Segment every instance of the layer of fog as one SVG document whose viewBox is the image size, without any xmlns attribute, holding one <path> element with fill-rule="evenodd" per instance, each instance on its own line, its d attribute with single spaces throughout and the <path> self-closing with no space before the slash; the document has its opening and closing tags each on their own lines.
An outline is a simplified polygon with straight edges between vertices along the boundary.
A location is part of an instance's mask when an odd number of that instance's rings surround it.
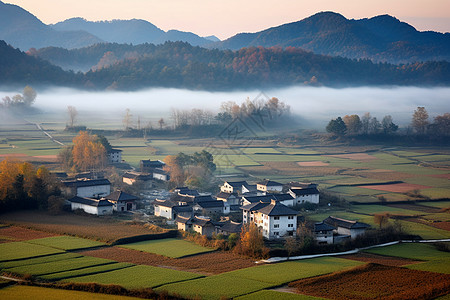
<svg viewBox="0 0 450 300">
<path fill-rule="evenodd" d="M 293 113 L 300 116 L 303 121 L 303 127 L 308 128 L 313 127 L 322 128 L 330 119 L 349 114 L 357 114 L 362 116 L 365 112 L 369 112 L 380 120 L 386 115 L 391 115 L 397 124 L 406 125 L 410 123 L 413 111 L 419 106 L 425 106 L 431 117 L 450 111 L 450 88 L 434 88 L 400 87 L 385 88 L 371 87 L 347 88 L 338 89 L 321 87 L 294 87 L 290 88 L 267 90 L 262 92 L 255 90 L 248 91 L 222 92 L 193 91 L 176 89 L 151 89 L 133 92 L 90 92 L 59 88 L 38 91 L 38 96 L 34 106 L 46 112 L 56 112 L 62 118 L 67 118 L 67 105 L 75 106 L 79 113 L 80 123 L 85 113 L 85 120 L 92 120 L 92 116 L 116 118 L 121 121 L 127 107 L 133 115 L 142 119 L 154 119 L 160 117 L 169 118 L 171 109 L 190 109 L 194 108 L 205 109 L 218 112 L 222 102 L 229 101 L 240 103 L 248 98 L 252 100 L 258 97 L 262 99 L 276 97 L 290 106 Z M 0 97 L 11 96 L 11 92 L 0 91 Z"/>
</svg>

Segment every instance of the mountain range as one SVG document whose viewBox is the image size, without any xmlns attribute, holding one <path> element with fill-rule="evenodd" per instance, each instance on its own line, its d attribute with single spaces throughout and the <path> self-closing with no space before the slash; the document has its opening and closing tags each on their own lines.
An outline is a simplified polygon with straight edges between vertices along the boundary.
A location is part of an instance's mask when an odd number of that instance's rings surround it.
<svg viewBox="0 0 450 300">
<path fill-rule="evenodd" d="M 271 47 L 278 46 L 283 48 L 290 47 L 298 47 L 319 54 L 352 58 L 366 58 L 375 61 L 397 63 L 404 63 L 433 60 L 450 60 L 450 33 L 441 33 L 430 31 L 422 32 L 418 31 L 412 26 L 389 15 L 383 15 L 357 20 L 350 20 L 337 13 L 331 12 L 321 12 L 300 21 L 282 25 L 254 33 L 241 33 L 221 42 L 215 43 L 211 47 L 236 50 L 246 47 L 254 46 Z"/>
</svg>

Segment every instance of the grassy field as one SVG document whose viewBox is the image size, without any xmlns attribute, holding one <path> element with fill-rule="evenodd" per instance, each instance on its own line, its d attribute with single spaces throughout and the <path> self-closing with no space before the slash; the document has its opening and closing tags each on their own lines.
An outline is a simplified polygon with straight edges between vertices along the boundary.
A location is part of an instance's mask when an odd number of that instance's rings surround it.
<svg viewBox="0 0 450 300">
<path fill-rule="evenodd" d="M 55 300 L 66 299 L 89 300 L 136 300 L 141 298 L 121 296 L 112 295 L 69 290 L 55 289 L 31 286 L 11 286 L 0 289 L 0 299 L 17 300 Z"/>
<path fill-rule="evenodd" d="M 199 296 L 203 299 L 217 299 L 223 296 L 228 297 L 235 297 L 271 287 L 280 285 L 298 279 L 310 277 L 333 272 L 362 264 L 361 262 L 352 261 L 344 259 L 327 257 L 303 261 L 296 261 L 258 266 L 234 271 L 195 280 L 165 285 L 155 290 L 159 291 L 166 290 L 170 293 L 177 293 L 186 297 L 192 297 Z"/>
<path fill-rule="evenodd" d="M 106 244 L 95 241 L 74 237 L 67 236 L 57 236 L 55 237 L 51 237 L 39 239 L 31 240 L 28 241 L 29 243 L 47 246 L 59 249 L 66 250 L 75 250 L 87 248 L 102 246 Z"/>
<path fill-rule="evenodd" d="M 179 239 L 172 238 L 168 239 L 153 240 L 134 243 L 119 246 L 121 247 L 162 255 L 169 257 L 176 258 L 203 253 L 214 251 L 214 249 L 203 247 L 191 242 Z"/>
<path fill-rule="evenodd" d="M 234 298 L 237 300 L 321 300 L 326 298 L 321 298 L 312 296 L 297 294 L 292 293 L 280 292 L 273 290 L 262 290 L 257 292 Z"/>
<path fill-rule="evenodd" d="M 201 275 L 187 272 L 155 267 L 151 266 L 140 265 L 98 274 L 72 278 L 68 281 L 75 282 L 94 282 L 102 284 L 115 284 L 130 288 L 155 287 L 175 282 L 190 280 L 201 277 Z"/>
<path fill-rule="evenodd" d="M 37 264 L 48 263 L 53 262 L 81 257 L 82 255 L 75 253 L 60 253 L 62 254 L 57 254 L 44 256 L 40 257 L 24 259 L 10 261 L 0 262 L 0 268 L 4 269 L 17 267 Z"/>
<path fill-rule="evenodd" d="M 44 279 L 51 280 L 60 280 L 69 278 L 76 277 L 91 275 L 110 271 L 122 269 L 130 267 L 135 265 L 128 263 L 113 263 L 109 264 L 103 265 L 81 268 L 83 269 L 70 270 L 39 276 Z"/>
<path fill-rule="evenodd" d="M 0 244 L 0 251 L 1 255 L 0 257 L 0 261 L 6 261 L 22 259 L 26 258 L 42 256 L 60 253 L 63 253 L 64 251 L 57 249 L 45 246 L 39 245 L 34 245 L 29 243 L 23 242 L 12 242 L 8 243 L 4 243 Z"/>
</svg>

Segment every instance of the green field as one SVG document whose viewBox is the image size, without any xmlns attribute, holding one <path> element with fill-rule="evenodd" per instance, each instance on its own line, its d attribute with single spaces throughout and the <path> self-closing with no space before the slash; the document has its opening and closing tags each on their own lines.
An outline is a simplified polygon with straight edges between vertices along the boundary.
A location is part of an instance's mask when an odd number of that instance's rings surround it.
<svg viewBox="0 0 450 300">
<path fill-rule="evenodd" d="M 72 278 L 67 281 L 76 282 L 95 282 L 101 284 L 115 284 L 120 285 L 126 288 L 132 288 L 155 287 L 170 283 L 184 281 L 202 277 L 203 276 L 197 274 L 169 269 L 143 265 L 139 265 L 118 270 L 86 276 Z"/>
<path fill-rule="evenodd" d="M 34 244 L 42 245 L 59 249 L 66 250 L 77 250 L 87 248 L 103 246 L 106 244 L 100 242 L 69 236 L 56 236 L 54 237 L 50 237 L 38 239 L 30 240 L 26 242 Z"/>
<path fill-rule="evenodd" d="M 5 261 L 22 259 L 26 258 L 42 256 L 60 253 L 63 253 L 64 251 L 57 249 L 45 246 L 32 244 L 24 242 L 11 242 L 9 243 L 4 243 L 0 244 L 0 261 Z"/>
<path fill-rule="evenodd" d="M 310 260 L 287 262 L 257 266 L 194 280 L 161 286 L 155 290 L 160 291 L 166 290 L 170 293 L 177 293 L 186 297 L 192 297 L 199 296 L 203 299 L 217 299 L 223 296 L 228 297 L 234 297 L 247 294 L 271 287 L 276 286 L 300 279 L 325 274 L 344 269 L 354 267 L 363 263 L 339 258 L 324 257 Z"/>
<path fill-rule="evenodd" d="M 129 267 L 134 266 L 133 264 L 129 263 L 110 263 L 112 264 L 101 265 L 83 268 L 81 269 L 72 270 L 60 272 L 39 276 L 44 279 L 53 280 L 60 280 L 69 278 L 73 277 L 77 277 L 91 275 L 110 271 L 122 269 Z"/>
<path fill-rule="evenodd" d="M 81 257 L 82 255 L 74 253 L 60 253 L 62 254 L 57 254 L 39 257 L 17 260 L 10 261 L 0 262 L 0 268 L 10 268 L 23 266 L 30 265 L 46 263 L 63 260 L 77 258 L 77 257 Z"/>
<path fill-rule="evenodd" d="M 86 268 L 96 266 L 110 264 L 115 263 L 114 261 L 105 259 L 85 256 L 81 257 L 75 258 L 36 264 L 19 266 L 6 269 L 7 272 L 11 272 L 21 274 L 29 274 L 37 276 L 46 275 L 55 273 L 68 271 Z"/>
<path fill-rule="evenodd" d="M 280 292 L 273 290 L 262 290 L 260 291 L 235 298 L 237 300 L 321 300 L 325 298 L 321 298 L 312 296 L 297 294 L 284 292 Z"/>
<path fill-rule="evenodd" d="M 11 286 L 0 289 L 0 299 L 17 300 L 57 300 L 66 299 L 89 300 L 136 300 L 141 298 L 130 297 L 86 292 L 59 289 L 55 289 L 31 286 Z"/>
<path fill-rule="evenodd" d="M 203 247 L 191 242 L 179 239 L 173 238 L 168 238 L 170 239 L 165 239 L 145 241 L 123 245 L 120 245 L 120 247 L 132 249 L 166 256 L 174 258 L 179 258 L 185 256 L 192 255 L 214 251 L 214 249 Z"/>
</svg>

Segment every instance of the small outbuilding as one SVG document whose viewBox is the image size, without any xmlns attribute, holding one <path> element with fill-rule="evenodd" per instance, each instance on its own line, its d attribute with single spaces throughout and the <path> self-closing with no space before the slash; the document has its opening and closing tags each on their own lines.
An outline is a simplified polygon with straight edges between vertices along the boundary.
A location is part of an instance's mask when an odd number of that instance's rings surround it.
<svg viewBox="0 0 450 300">
<path fill-rule="evenodd" d="M 76 196 L 68 200 L 70 202 L 72 211 L 79 209 L 81 209 L 89 214 L 97 215 L 101 216 L 102 215 L 113 215 L 113 204 L 104 198 L 99 200 L 85 197 Z"/>
</svg>

